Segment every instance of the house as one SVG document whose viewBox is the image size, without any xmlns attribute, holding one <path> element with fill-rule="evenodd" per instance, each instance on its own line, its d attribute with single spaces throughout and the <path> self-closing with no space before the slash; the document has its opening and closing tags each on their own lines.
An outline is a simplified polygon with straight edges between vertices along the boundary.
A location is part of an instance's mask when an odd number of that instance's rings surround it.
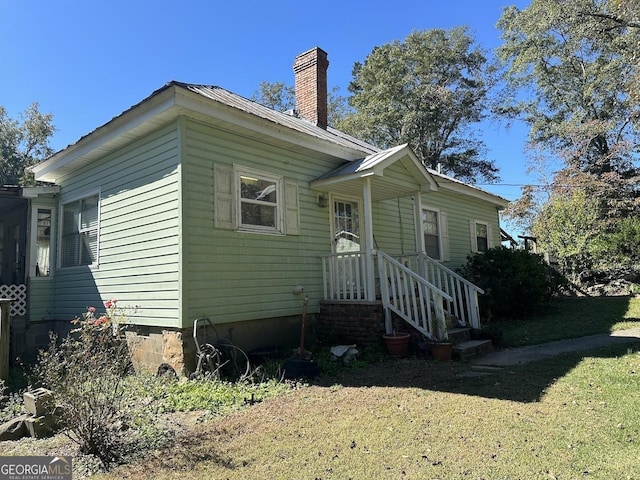
<svg viewBox="0 0 640 480">
<path fill-rule="evenodd" d="M 210 317 L 219 335 L 247 349 L 267 345 L 297 345 L 304 302 L 310 325 L 323 337 L 350 336 L 349 318 L 359 315 L 357 342 L 393 328 L 392 322 L 408 322 L 427 336 L 432 335 L 431 316 L 449 313 L 466 324 L 477 325 L 477 288 L 451 271 L 471 253 L 500 245 L 499 211 L 507 205 L 504 199 L 424 167 L 406 144 L 382 150 L 327 126 L 327 53 L 316 47 L 296 57 L 294 66 L 297 109 L 292 113 L 279 113 L 218 87 L 172 82 L 33 168 L 36 179 L 52 186 L 9 190 L 0 195 L 1 222 L 2 272 L 3 293 L 26 298 L 13 303 L 24 307 L 14 312 L 15 349 L 32 351 L 49 329 L 60 330 L 88 307 L 116 297 L 121 305 L 137 306 L 127 333 L 137 362 L 151 367 L 167 362 L 179 370 L 188 371 L 194 360 L 192 333 L 194 318 Z"/>
</svg>

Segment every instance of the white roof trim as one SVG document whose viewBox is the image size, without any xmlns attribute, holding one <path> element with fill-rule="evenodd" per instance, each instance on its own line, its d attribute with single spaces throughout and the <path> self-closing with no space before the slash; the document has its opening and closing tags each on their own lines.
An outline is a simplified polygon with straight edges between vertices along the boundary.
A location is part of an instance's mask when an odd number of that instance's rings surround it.
<svg viewBox="0 0 640 480">
<path fill-rule="evenodd" d="M 321 189 L 336 184 L 341 183 L 371 175 L 384 176 L 384 170 L 391 165 L 400 160 L 407 169 L 422 187 L 422 191 L 434 191 L 438 189 L 438 185 L 431 174 L 426 170 L 407 144 L 403 144 L 374 154 L 369 155 L 363 159 L 351 162 L 311 182 L 311 187 L 315 189 Z"/>
</svg>

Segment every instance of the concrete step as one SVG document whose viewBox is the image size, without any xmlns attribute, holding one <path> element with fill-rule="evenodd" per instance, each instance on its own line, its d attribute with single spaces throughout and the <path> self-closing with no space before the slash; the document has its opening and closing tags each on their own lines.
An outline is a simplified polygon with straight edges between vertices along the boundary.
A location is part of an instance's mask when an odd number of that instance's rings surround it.
<svg viewBox="0 0 640 480">
<path fill-rule="evenodd" d="M 492 344 L 490 340 L 467 340 L 453 345 L 453 352 L 454 358 L 464 361 L 472 359 L 490 352 L 493 350 Z"/>
</svg>

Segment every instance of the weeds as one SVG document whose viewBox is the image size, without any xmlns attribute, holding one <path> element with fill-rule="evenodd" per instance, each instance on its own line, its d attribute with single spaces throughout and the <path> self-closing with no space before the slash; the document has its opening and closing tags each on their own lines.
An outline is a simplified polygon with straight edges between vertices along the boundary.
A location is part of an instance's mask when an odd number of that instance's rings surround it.
<svg viewBox="0 0 640 480">
<path fill-rule="evenodd" d="M 131 372 L 130 358 L 126 342 L 118 328 L 108 315 L 94 316 L 95 309 L 91 308 L 77 322 L 80 326 L 59 343 L 53 335 L 48 350 L 41 352 L 36 372 L 43 385 L 54 392 L 56 401 L 55 415 L 66 435 L 78 445 L 81 453 L 97 456 L 106 469 L 124 459 L 137 443 L 144 442 L 144 431 L 140 429 L 147 409 L 141 407 L 135 391 L 127 387 L 128 376 Z M 107 307 L 112 314 L 114 301 Z"/>
</svg>

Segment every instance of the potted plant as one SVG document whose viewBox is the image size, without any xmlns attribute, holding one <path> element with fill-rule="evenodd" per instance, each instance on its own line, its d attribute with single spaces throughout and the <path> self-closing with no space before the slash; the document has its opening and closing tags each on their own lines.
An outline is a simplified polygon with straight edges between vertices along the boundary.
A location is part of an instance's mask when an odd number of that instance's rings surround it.
<svg viewBox="0 0 640 480">
<path fill-rule="evenodd" d="M 433 328 L 432 327 L 433 335 L 431 345 L 431 352 L 434 359 L 444 361 L 449 361 L 452 357 L 453 344 L 449 340 L 446 319 L 443 314 L 439 315 L 435 314 L 432 320 Z"/>
<path fill-rule="evenodd" d="M 408 354 L 410 341 L 411 337 L 409 333 L 403 332 L 396 332 L 394 329 L 391 333 L 383 334 L 383 339 L 388 350 L 389 354 L 397 358 L 405 357 Z"/>
</svg>

